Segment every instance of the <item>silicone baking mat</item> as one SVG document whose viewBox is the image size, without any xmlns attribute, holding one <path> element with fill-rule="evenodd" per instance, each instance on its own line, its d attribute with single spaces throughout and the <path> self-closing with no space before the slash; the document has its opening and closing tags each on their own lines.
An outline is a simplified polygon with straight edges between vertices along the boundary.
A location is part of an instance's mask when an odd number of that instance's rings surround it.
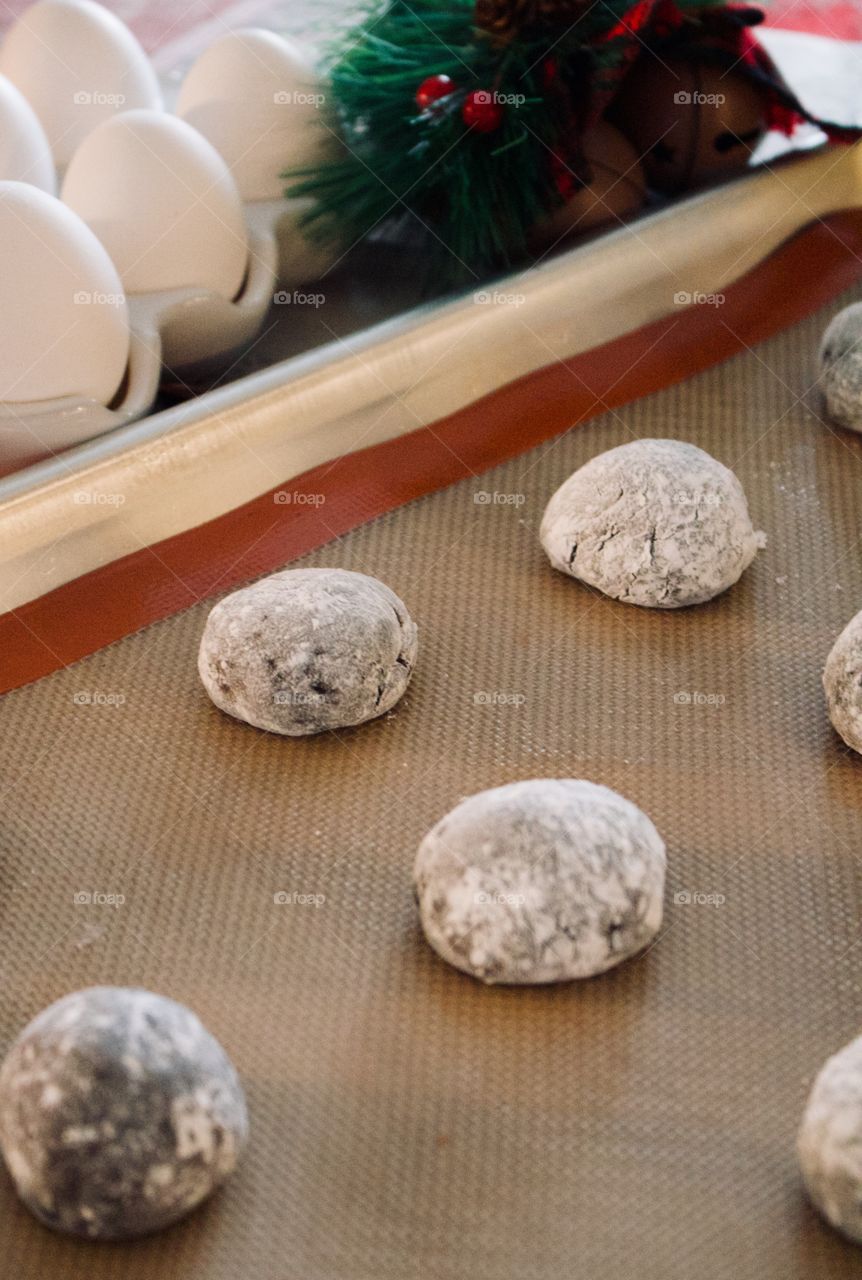
<svg viewBox="0 0 862 1280">
<path fill-rule="evenodd" d="M 823 423 L 813 382 L 818 335 L 848 294 L 810 321 L 688 382 L 598 419 L 513 461 L 376 520 L 299 562 L 375 573 L 403 596 L 420 627 L 421 657 L 408 695 L 391 716 L 357 730 L 300 741 L 267 736 L 220 715 L 199 687 L 194 658 L 207 607 L 204 603 L 4 699 L 0 750 L 3 802 L 0 1051 L 38 1010 L 67 991 L 96 983 L 138 984 L 188 1003 L 223 1042 L 246 1082 L 254 1128 L 235 1179 L 202 1210 L 164 1235 L 122 1246 L 81 1243 L 50 1234 L 20 1207 L 5 1174 L 0 1181 L 6 1274 L 31 1280 L 162 1280 L 514 1280 L 612 1276 L 625 1280 L 842 1280 L 859 1274 L 859 1253 L 822 1225 L 801 1196 L 794 1158 L 794 1134 L 811 1078 L 826 1057 L 860 1030 L 862 764 L 830 732 L 819 687 L 821 666 L 834 636 L 861 604 L 862 442 Z M 612 785 L 647 810 L 668 841 L 670 866 L 664 933 L 648 954 L 599 979 L 551 988 L 486 988 L 442 964 L 422 941 L 412 900 L 411 863 L 420 836 L 464 794 L 531 776 L 580 776 Z M 770 543 L 738 586 L 711 604 L 679 613 L 650 612 L 611 602 L 550 570 L 535 536 L 545 499 L 572 470 L 598 452 L 639 435 L 693 440 L 736 469 Z"/>
</svg>

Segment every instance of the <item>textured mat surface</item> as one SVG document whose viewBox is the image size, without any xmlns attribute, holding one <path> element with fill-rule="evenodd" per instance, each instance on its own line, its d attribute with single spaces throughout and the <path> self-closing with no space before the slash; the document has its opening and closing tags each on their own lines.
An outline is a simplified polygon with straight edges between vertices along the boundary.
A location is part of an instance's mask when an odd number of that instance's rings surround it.
<svg viewBox="0 0 862 1280">
<path fill-rule="evenodd" d="M 403 595 L 420 626 L 421 660 L 406 699 L 387 719 L 337 736 L 291 741 L 260 734 L 217 713 L 198 685 L 194 657 L 207 606 L 173 617 L 3 701 L 0 770 L 3 781 L 0 1051 L 41 1007 L 67 991 L 95 983 L 140 984 L 190 1004 L 230 1051 L 247 1085 L 254 1127 L 250 1149 L 233 1183 L 192 1219 L 160 1237 L 126 1246 L 87 1245 L 55 1237 L 28 1217 L 2 1174 L 0 1195 L 7 1273 L 33 1280 L 151 1280 L 171 1274 L 190 1280 L 553 1280 L 570 1274 L 658 1280 L 841 1280 L 860 1274 L 860 1254 L 823 1227 L 800 1195 L 794 1158 L 794 1134 L 810 1080 L 824 1058 L 861 1029 L 862 764 L 834 738 L 825 716 L 818 677 L 832 638 L 862 603 L 862 440 L 827 429 L 810 385 L 824 315 L 690 382 L 587 425 L 522 458 L 381 519 L 303 561 L 373 572 Z M 438 962 L 418 933 L 409 874 L 423 832 L 465 793 L 526 776 L 580 776 L 610 784 L 646 809 L 668 841 L 670 866 L 664 935 L 645 957 L 594 981 L 547 990 L 486 989 Z M 574 467 L 635 434 L 691 439 L 736 469 L 770 545 L 736 588 L 712 604 L 674 615 L 609 602 L 550 570 L 535 537 L 545 499 Z"/>
</svg>

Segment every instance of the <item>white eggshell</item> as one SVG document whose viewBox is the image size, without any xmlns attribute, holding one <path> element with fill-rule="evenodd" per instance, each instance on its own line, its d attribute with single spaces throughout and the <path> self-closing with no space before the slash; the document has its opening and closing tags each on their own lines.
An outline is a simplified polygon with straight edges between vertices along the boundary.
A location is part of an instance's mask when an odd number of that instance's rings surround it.
<svg viewBox="0 0 862 1280">
<path fill-rule="evenodd" d="M 90 0 L 41 0 L 27 9 L 9 31 L 0 52 L 0 71 L 16 85 L 33 107 L 47 135 L 57 166 L 64 167 L 81 141 L 100 122 L 121 111 L 140 107 L 159 108 L 163 101 L 154 71 L 135 37 L 113 13 Z"/>
<path fill-rule="evenodd" d="M 0 402 L 19 403 L 72 395 L 109 404 L 123 379 L 129 357 L 129 318 L 120 280 L 104 248 L 85 224 L 56 198 L 29 184 L 0 181 Z"/>
<path fill-rule="evenodd" d="M 52 194 L 56 192 L 56 176 L 50 148 L 42 127 L 32 108 L 17 88 L 5 77 L 0 74 L 0 179 L 27 182 Z"/>
<path fill-rule="evenodd" d="M 176 112 L 207 137 L 225 159 L 245 200 L 271 199 L 282 195 L 285 184 L 280 175 L 287 169 L 315 164 L 335 145 L 332 133 L 324 122 L 325 89 L 310 61 L 295 44 L 263 29 L 240 29 L 221 38 L 201 55 L 188 72 L 179 95 Z"/>
<path fill-rule="evenodd" d="M 61 191 L 62 199 L 84 219 L 107 249 L 129 294 L 188 287 L 211 290 L 230 300 L 237 296 L 248 266 L 248 243 L 242 203 L 227 166 L 212 146 L 184 121 L 160 112 L 134 110 L 104 122 L 85 139 L 69 165 Z"/>
</svg>

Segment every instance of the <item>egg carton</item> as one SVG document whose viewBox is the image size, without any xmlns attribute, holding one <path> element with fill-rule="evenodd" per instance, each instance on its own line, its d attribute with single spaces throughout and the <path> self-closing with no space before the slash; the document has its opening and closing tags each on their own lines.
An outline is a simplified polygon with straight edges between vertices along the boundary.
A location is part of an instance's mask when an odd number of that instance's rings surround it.
<svg viewBox="0 0 862 1280">
<path fill-rule="evenodd" d="M 0 359 L 0 378 L 11 393 L 0 404 L 0 468 L 7 470 L 135 421 L 151 411 L 164 377 L 187 384 L 252 343 L 281 283 L 288 287 L 318 279 L 334 256 L 309 244 L 298 226 L 309 202 L 283 198 L 281 171 L 308 162 L 333 142 L 318 110 L 324 100 L 312 66 L 293 43 L 269 32 L 248 29 L 228 33 L 200 55 L 183 80 L 174 112 L 166 111 L 156 74 L 136 39 L 117 17 L 91 0 L 38 0 L 14 23 L 0 49 L 0 216 L 6 215 L 4 289 L 8 289 L 6 314 L 19 320 Z"/>
</svg>

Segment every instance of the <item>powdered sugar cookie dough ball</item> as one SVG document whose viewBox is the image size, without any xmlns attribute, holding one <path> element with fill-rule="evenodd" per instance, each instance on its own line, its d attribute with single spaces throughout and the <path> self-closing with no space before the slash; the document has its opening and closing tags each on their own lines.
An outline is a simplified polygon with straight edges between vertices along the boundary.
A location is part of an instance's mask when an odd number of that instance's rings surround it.
<svg viewBox="0 0 862 1280">
<path fill-rule="evenodd" d="M 224 598 L 210 613 L 201 642 L 198 665 L 202 682 L 216 706 L 229 714 L 259 728 L 293 737 L 360 724 L 388 712 L 403 695 L 411 676 L 417 654 L 417 630 L 403 602 L 386 585 L 364 574 L 338 569 L 299 569 L 280 572 Z"/>
<path fill-rule="evenodd" d="M 232 1171 L 247 1137 L 248 1123 L 243 1089 L 223 1049 L 189 1009 L 165 997 L 130 988 L 96 987 L 74 993 L 49 1006 L 29 1024 L 11 1048 L 0 1071 L 0 1146 L 23 1203 L 45 1224 L 67 1233 L 105 1240 L 132 1238 L 169 1226 L 201 1203 Z"/>
<path fill-rule="evenodd" d="M 632 803 L 606 787 L 580 780 L 531 780 L 484 791 L 463 801 L 425 836 L 418 851 L 414 871 L 422 926 L 429 944 L 449 964 L 488 983 L 548 983 L 592 976 L 606 971 L 647 946 L 661 927 L 666 859 L 664 843 L 649 819 Z"/>
<path fill-rule="evenodd" d="M 820 382 L 829 415 L 838 425 L 862 433 L 862 302 L 845 308 L 835 316 L 825 331 L 820 350 Z"/>
<path fill-rule="evenodd" d="M 828 656 L 823 673 L 823 685 L 826 696 L 829 716 L 834 727 L 846 744 L 858 752 L 862 752 L 862 611 L 854 616 L 837 638 Z"/>
<path fill-rule="evenodd" d="M 765 544 L 765 535 L 754 530 L 741 484 L 729 469 L 695 445 L 679 441 L 644 439 L 614 448 L 590 460 L 567 480 L 549 501 L 540 527 L 541 542 L 553 566 L 616 599 L 647 607 L 676 608 L 705 602 L 733 585 Z"/>
<path fill-rule="evenodd" d="M 807 1103 L 797 1141 L 798 1158 L 807 1193 L 816 1207 L 833 1226 L 855 1241 L 862 1243 L 862 1037 L 858 1037 L 828 1060 L 816 1078 Z"/>
</svg>

